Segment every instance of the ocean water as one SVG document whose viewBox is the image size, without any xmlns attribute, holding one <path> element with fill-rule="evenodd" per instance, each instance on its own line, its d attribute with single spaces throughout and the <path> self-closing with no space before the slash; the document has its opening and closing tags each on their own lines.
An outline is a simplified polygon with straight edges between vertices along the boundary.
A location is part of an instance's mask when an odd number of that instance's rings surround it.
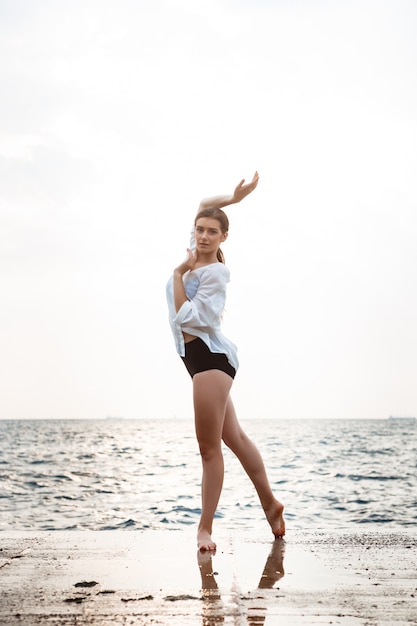
<svg viewBox="0 0 417 626">
<path fill-rule="evenodd" d="M 88 420 L 0 421 L 0 530 L 141 529 L 181 528 L 197 524 L 200 511 L 200 488 L 201 464 L 191 420 Z M 352 529 L 362 525 L 396 528 L 413 525 L 417 523 L 417 422 L 401 420 L 319 420 L 269 421 L 256 420 L 241 423 L 262 453 L 273 489 L 286 506 L 287 528 Z M 218 527 L 250 530 L 267 528 L 254 488 L 234 456 L 225 448 L 225 482 L 215 522 Z"/>
</svg>

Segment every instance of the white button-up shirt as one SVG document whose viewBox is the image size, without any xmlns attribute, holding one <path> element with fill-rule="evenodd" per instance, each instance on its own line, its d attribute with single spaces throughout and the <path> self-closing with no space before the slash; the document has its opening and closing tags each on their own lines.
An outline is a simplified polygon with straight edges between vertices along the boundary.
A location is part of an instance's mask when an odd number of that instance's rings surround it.
<svg viewBox="0 0 417 626">
<path fill-rule="evenodd" d="M 215 262 L 184 273 L 183 279 L 185 291 L 188 299 L 181 307 L 177 313 L 175 309 L 173 289 L 173 276 L 169 280 L 166 288 L 169 313 L 169 318 L 178 354 L 185 357 L 185 349 L 183 332 L 193 335 L 202 339 L 213 353 L 224 353 L 233 367 L 238 370 L 237 347 L 221 333 L 221 317 L 226 303 L 226 286 L 230 279 L 229 269 L 222 262 Z"/>
</svg>

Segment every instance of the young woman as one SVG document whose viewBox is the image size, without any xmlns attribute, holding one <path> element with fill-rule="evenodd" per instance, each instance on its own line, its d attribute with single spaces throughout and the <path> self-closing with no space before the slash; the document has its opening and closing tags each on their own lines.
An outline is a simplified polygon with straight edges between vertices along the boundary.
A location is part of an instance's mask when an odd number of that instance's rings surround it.
<svg viewBox="0 0 417 626">
<path fill-rule="evenodd" d="M 222 489 L 224 470 L 222 440 L 238 458 L 255 487 L 267 519 L 275 536 L 279 537 L 285 535 L 285 524 L 283 518 L 283 506 L 273 495 L 260 453 L 242 429 L 238 421 L 230 395 L 231 386 L 238 367 L 236 346 L 221 333 L 221 319 L 226 297 L 226 285 L 229 280 L 229 271 L 226 267 L 220 246 L 228 237 L 229 220 L 221 208 L 241 201 L 257 187 L 259 177 L 257 171 L 249 184 L 242 180 L 231 195 L 219 196 L 202 200 L 195 220 L 191 246 L 187 251 L 187 258 L 175 268 L 167 287 L 167 294 L 171 326 L 178 351 L 192 379 L 196 434 L 202 461 L 202 508 L 198 531 L 197 542 L 200 550 L 215 550 L 216 546 L 211 537 L 213 520 Z"/>
</svg>

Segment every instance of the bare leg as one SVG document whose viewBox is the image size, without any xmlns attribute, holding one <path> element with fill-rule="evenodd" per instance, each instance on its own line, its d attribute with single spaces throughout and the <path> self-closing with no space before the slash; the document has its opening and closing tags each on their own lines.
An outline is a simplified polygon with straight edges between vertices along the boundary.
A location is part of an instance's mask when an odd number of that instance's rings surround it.
<svg viewBox="0 0 417 626">
<path fill-rule="evenodd" d="M 220 370 L 209 370 L 195 375 L 193 379 L 193 392 L 196 434 L 199 445 L 203 468 L 202 481 L 202 511 L 198 531 L 197 542 L 200 550 L 215 550 L 216 544 L 211 540 L 213 518 L 217 507 L 223 484 L 224 470 L 224 465 L 221 444 L 223 428 L 229 393 L 232 383 L 232 378 Z"/>
<path fill-rule="evenodd" d="M 224 442 L 233 452 L 238 458 L 254 485 L 265 513 L 267 519 L 275 536 L 278 537 L 285 535 L 285 523 L 283 517 L 283 511 L 284 507 L 273 495 L 267 476 L 262 458 L 257 448 L 245 433 L 238 422 L 233 404 L 229 396 L 227 403 L 222 437 Z"/>
</svg>

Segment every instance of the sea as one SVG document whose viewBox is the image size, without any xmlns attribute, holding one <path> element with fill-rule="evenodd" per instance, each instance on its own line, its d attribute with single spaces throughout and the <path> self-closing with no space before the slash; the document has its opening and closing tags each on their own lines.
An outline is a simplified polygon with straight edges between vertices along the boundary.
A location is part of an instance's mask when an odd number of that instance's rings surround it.
<svg viewBox="0 0 417 626">
<path fill-rule="evenodd" d="M 182 529 L 199 523 L 201 463 L 192 420 L 171 419 L 166 420 L 101 419 L 97 420 L 0 420 L 0 531 L 13 531 Z M 258 420 L 241 422 L 243 427 L 261 451 L 273 490 L 284 504 L 288 529 L 352 529 L 381 527 L 399 529 L 417 524 L 417 421 L 404 419 L 354 420 Z M 266 523 L 254 489 L 236 458 L 225 448 L 225 480 L 215 522 L 221 529 L 265 530 Z"/>
</svg>

